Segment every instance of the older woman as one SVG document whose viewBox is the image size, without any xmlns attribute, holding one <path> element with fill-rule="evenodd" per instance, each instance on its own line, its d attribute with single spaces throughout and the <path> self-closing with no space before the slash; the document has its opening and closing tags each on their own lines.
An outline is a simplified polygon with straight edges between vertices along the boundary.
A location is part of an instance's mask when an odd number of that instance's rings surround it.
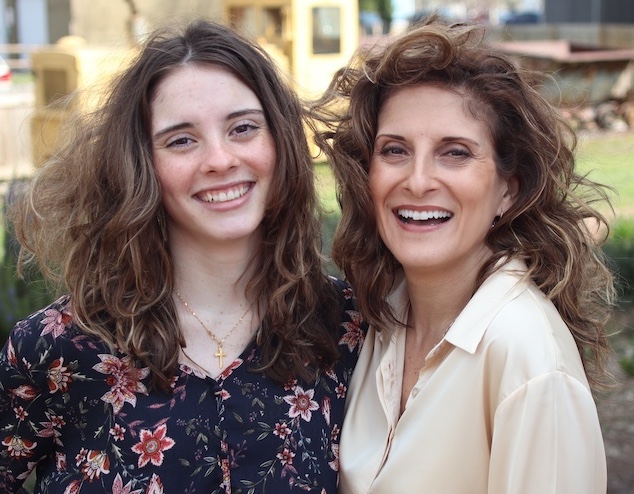
<svg viewBox="0 0 634 494">
<path fill-rule="evenodd" d="M 591 389 L 605 381 L 604 365 L 608 351 L 605 331 L 613 296 L 613 281 L 592 234 L 606 220 L 589 205 L 593 198 L 605 199 L 604 190 L 575 171 L 573 132 L 507 57 L 485 44 L 477 27 L 447 26 L 433 18 L 382 47 L 362 54 L 337 74 L 325 96 L 311 108 L 321 124 L 317 139 L 333 164 L 338 181 L 342 215 L 332 253 L 356 291 L 362 313 L 372 326 L 351 384 L 340 452 L 342 493 L 424 492 L 449 494 L 520 493 L 605 493 L 606 467 L 603 442 Z"/>
</svg>

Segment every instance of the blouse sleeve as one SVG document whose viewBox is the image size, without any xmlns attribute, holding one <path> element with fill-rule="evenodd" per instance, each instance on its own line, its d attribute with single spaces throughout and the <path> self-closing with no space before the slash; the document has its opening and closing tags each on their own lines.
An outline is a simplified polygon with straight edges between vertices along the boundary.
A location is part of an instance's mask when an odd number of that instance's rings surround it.
<svg viewBox="0 0 634 494">
<path fill-rule="evenodd" d="M 607 472 L 604 446 L 595 403 L 589 390 L 575 378 L 558 371 L 554 371 L 534 378 L 513 393 L 501 404 L 496 413 L 492 438 L 489 480 L 489 494 L 508 494 L 521 492 L 525 494 L 605 494 L 607 487 Z"/>
<path fill-rule="evenodd" d="M 39 460 L 52 453 L 55 437 L 54 430 L 51 425 L 55 418 L 47 406 L 47 398 L 50 392 L 46 383 L 47 372 L 42 370 L 49 367 L 46 362 L 46 353 L 38 354 L 36 340 L 31 333 L 32 328 L 23 322 L 18 324 L 11 334 L 0 354 L 0 492 L 9 493 L 24 492 L 19 489 Z M 26 350 L 23 354 L 20 349 Z"/>
</svg>

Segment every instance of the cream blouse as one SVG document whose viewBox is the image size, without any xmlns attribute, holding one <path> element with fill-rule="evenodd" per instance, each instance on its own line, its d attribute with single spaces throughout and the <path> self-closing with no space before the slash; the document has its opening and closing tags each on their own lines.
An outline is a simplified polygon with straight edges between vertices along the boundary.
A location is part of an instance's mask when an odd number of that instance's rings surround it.
<svg viewBox="0 0 634 494">
<path fill-rule="evenodd" d="M 605 452 L 596 409 L 573 337 L 553 305 L 533 283 L 520 279 L 526 268 L 521 261 L 513 261 L 485 281 L 456 320 L 442 341 L 426 358 L 450 344 L 448 355 L 438 363 L 425 368 L 409 397 L 403 414 L 399 417 L 404 354 L 405 332 L 398 328 L 392 336 L 370 329 L 350 385 L 347 409 L 340 447 L 340 493 L 519 494 L 604 494 L 607 488 Z M 405 316 L 408 298 L 404 279 L 389 299 L 397 315 Z"/>
</svg>

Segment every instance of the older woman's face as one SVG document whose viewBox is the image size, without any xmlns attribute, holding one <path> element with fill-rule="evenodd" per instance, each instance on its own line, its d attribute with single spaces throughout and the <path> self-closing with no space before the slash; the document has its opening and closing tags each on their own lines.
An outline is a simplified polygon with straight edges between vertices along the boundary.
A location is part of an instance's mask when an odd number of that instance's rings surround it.
<svg viewBox="0 0 634 494">
<path fill-rule="evenodd" d="M 447 273 L 451 270 L 471 270 L 478 267 L 489 254 L 485 241 L 495 217 L 503 213 L 511 206 L 515 193 L 515 182 L 502 179 L 497 173 L 493 146 L 487 128 L 467 112 L 464 98 L 460 95 L 433 85 L 420 85 L 400 89 L 387 100 L 380 112 L 369 176 L 378 229 L 385 244 L 406 270 L 414 270 L 424 273 Z"/>
</svg>

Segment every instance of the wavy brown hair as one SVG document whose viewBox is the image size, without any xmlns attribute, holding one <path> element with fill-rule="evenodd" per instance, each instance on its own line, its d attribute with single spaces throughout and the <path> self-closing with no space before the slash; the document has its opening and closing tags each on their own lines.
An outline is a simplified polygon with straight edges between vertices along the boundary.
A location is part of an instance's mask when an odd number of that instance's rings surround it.
<svg viewBox="0 0 634 494">
<path fill-rule="evenodd" d="M 472 115 L 487 126 L 495 151 L 498 174 L 505 178 L 517 177 L 520 191 L 513 206 L 494 225 L 486 241 L 493 254 L 479 274 L 478 285 L 493 272 L 498 261 L 519 258 L 528 263 L 528 275 L 554 303 L 575 338 L 591 385 L 598 387 L 606 380 L 605 364 L 609 351 L 605 330 L 614 302 L 613 279 L 599 244 L 606 238 L 596 239 L 595 228 L 607 236 L 608 222 L 593 206 L 594 201 L 609 201 L 606 189 L 575 171 L 576 135 L 554 108 L 535 90 L 531 74 L 521 70 L 502 52 L 485 43 L 482 28 L 468 25 L 447 25 L 435 16 L 382 46 L 360 51 L 348 66 L 337 72 L 323 98 L 311 105 L 310 112 L 317 123 L 316 140 L 333 165 L 337 180 L 342 217 L 333 241 L 333 259 L 342 269 L 355 290 L 363 317 L 380 329 L 395 321 L 386 300 L 400 266 L 378 234 L 370 192 L 368 174 L 379 113 L 385 101 L 396 91 L 404 87 L 421 84 L 433 84 L 461 95 Z"/>
<path fill-rule="evenodd" d="M 207 21 L 196 21 L 181 29 L 157 32 L 115 82 L 100 110 L 74 118 L 64 145 L 36 175 L 13 204 L 10 214 L 22 248 L 21 267 L 36 262 L 47 277 L 62 283 L 71 295 L 74 321 L 86 332 L 122 349 L 150 368 L 154 385 L 168 391 L 183 339 L 171 293 L 174 287 L 173 266 L 161 226 L 161 190 L 152 161 L 150 105 L 157 87 L 166 76 L 184 65 L 221 66 L 243 81 L 259 98 L 276 146 L 277 159 L 272 188 L 261 227 L 263 240 L 251 266 L 253 274 L 246 288 L 257 306 L 262 308 L 258 343 L 263 350 L 260 370 L 281 383 L 298 377 L 312 380 L 318 367 L 329 366 L 339 357 L 333 330 L 339 319 L 341 301 L 331 280 L 324 275 L 320 239 L 319 205 L 313 179 L 313 165 L 306 139 L 300 103 L 262 48 L 226 27 Z"/>
</svg>

